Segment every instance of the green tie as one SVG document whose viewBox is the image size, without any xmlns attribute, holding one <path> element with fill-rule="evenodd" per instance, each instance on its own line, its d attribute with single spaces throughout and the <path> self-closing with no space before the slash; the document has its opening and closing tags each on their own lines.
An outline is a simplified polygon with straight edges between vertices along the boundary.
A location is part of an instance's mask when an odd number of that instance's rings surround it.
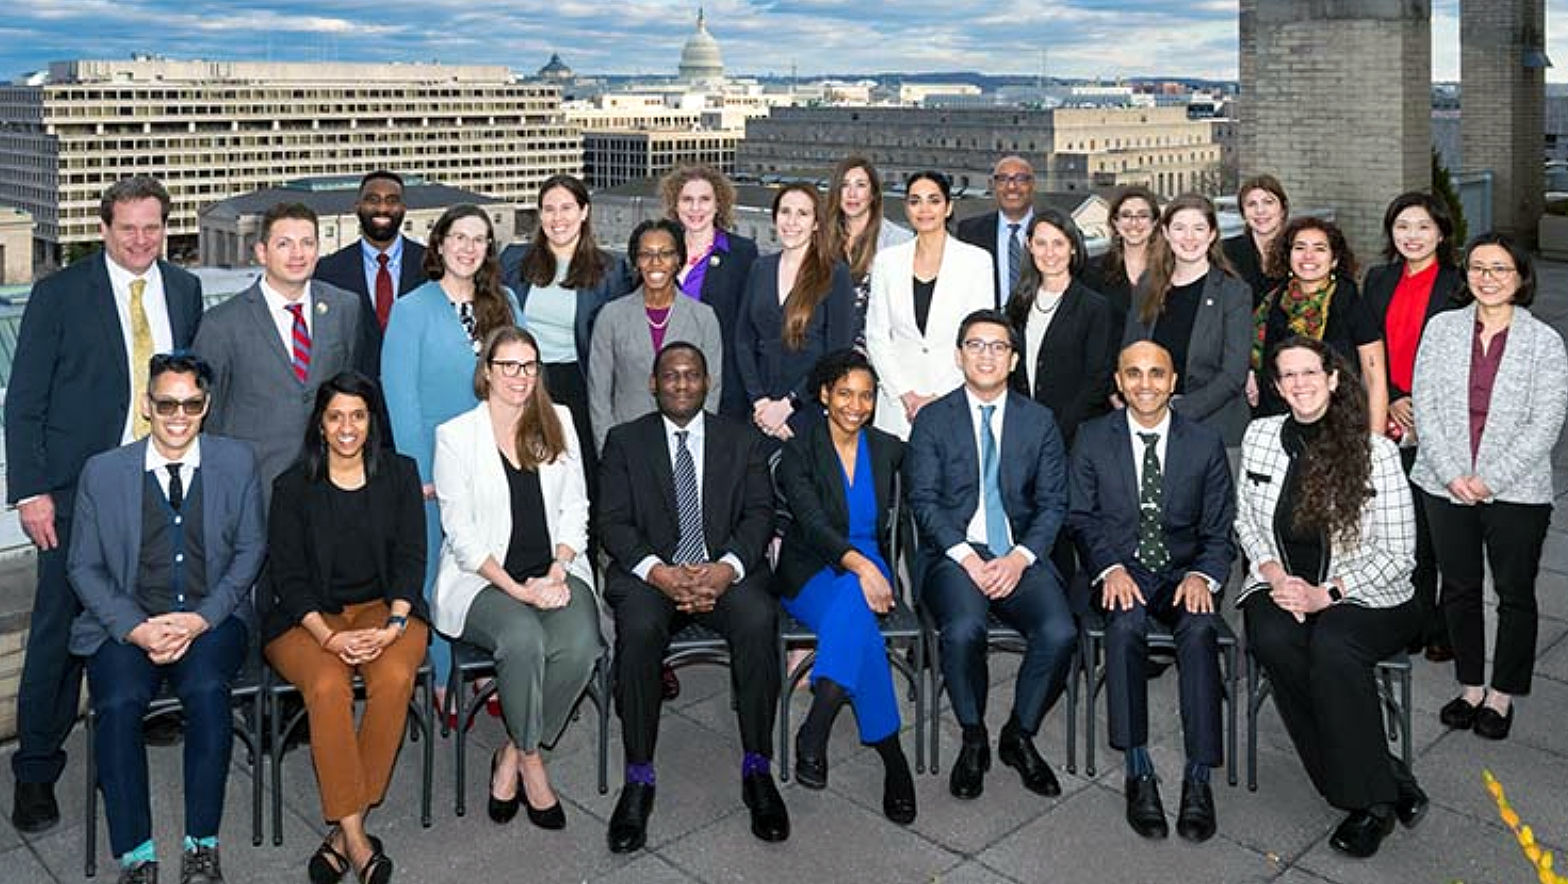
<svg viewBox="0 0 1568 884">
<path fill-rule="evenodd" d="M 1169 564 L 1169 554 L 1164 543 L 1160 517 L 1162 502 L 1162 475 L 1156 448 L 1159 438 L 1158 433 L 1137 433 L 1144 443 L 1142 477 L 1139 502 L 1140 514 L 1137 559 L 1142 566 L 1153 572 L 1161 572 Z"/>
</svg>

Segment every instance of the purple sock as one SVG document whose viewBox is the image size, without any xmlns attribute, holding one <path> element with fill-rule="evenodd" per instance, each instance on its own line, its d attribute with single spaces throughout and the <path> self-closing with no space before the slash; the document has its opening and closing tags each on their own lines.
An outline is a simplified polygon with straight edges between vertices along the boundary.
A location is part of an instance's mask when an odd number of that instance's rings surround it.
<svg viewBox="0 0 1568 884">
<path fill-rule="evenodd" d="M 656 786 L 656 781 L 654 765 L 650 763 L 627 763 L 625 770 L 625 780 L 627 784 L 640 784 L 650 786 Z"/>
<path fill-rule="evenodd" d="M 756 753 L 746 752 L 743 759 L 742 770 L 743 778 L 756 774 L 769 775 L 771 771 L 769 757 Z"/>
</svg>

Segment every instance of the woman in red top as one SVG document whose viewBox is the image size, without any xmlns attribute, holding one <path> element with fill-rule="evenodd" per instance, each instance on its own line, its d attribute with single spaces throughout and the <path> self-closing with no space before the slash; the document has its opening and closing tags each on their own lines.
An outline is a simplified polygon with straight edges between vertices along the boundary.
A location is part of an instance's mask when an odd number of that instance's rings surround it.
<svg viewBox="0 0 1568 884">
<path fill-rule="evenodd" d="M 1384 216 L 1385 256 L 1389 263 L 1369 269 L 1363 285 L 1364 308 L 1382 323 L 1388 370 L 1388 435 L 1400 443 L 1402 460 L 1407 476 L 1415 461 L 1417 448 L 1411 391 L 1415 357 L 1426 323 L 1438 313 L 1459 306 L 1456 299 L 1464 279 L 1455 262 L 1454 223 L 1445 202 L 1425 192 L 1408 192 L 1393 200 Z M 1412 653 L 1425 649 L 1427 658 L 1439 663 L 1452 659 L 1451 645 L 1437 597 L 1437 564 L 1425 515 L 1417 506 L 1417 565 L 1412 577 L 1424 620 L 1421 635 L 1409 646 Z"/>
</svg>

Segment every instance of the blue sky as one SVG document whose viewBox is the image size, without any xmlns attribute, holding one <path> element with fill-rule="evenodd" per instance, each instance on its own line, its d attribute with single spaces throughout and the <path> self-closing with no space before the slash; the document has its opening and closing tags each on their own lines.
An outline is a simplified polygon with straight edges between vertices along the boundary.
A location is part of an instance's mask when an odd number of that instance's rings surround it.
<svg viewBox="0 0 1568 884">
<path fill-rule="evenodd" d="M 502 64 L 530 72 L 556 51 L 579 73 L 673 74 L 683 42 L 692 29 L 697 3 L 681 0 L 184 0 L 21 0 L 0 24 L 0 78 L 43 68 L 52 60 L 126 57 L 137 51 L 177 57 L 240 60 L 438 61 Z M 1157 74 L 1235 78 L 1237 0 L 1039 0 L 1011 3 L 928 0 L 707 0 L 708 21 L 731 72 L 788 74 L 793 64 L 803 77 L 828 72 L 977 70 L 993 73 L 1110 76 Z M 1442 80 L 1458 78 L 1457 0 L 1433 0 L 1434 75 Z M 1568 81 L 1568 0 L 1548 0 L 1548 53 L 1559 62 L 1547 79 Z"/>
</svg>

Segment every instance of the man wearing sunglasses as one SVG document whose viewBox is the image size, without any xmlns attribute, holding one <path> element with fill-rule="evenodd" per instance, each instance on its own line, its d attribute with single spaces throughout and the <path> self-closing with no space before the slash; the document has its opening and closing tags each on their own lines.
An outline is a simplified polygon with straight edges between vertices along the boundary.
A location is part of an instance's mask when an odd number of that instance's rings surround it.
<svg viewBox="0 0 1568 884">
<path fill-rule="evenodd" d="M 96 760 L 112 848 L 121 865 L 120 883 L 158 881 L 142 720 L 148 705 L 165 682 L 179 699 L 186 719 L 184 748 L 185 812 L 180 882 L 221 882 L 218 837 L 231 752 L 230 686 L 245 657 L 254 620 L 249 591 L 265 556 L 265 524 L 256 458 L 247 444 L 200 433 L 210 406 L 210 371 L 198 358 L 185 352 L 152 356 L 139 412 L 150 422 L 151 436 L 92 457 L 82 469 L 68 566 L 71 584 L 84 609 L 71 627 L 69 652 L 85 658 L 91 702 L 97 721 Z"/>
</svg>

